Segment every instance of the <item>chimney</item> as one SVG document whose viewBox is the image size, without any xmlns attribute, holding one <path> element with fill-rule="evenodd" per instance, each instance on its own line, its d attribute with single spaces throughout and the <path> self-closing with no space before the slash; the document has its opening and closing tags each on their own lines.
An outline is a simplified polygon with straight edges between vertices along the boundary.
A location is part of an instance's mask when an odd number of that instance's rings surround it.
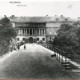
<svg viewBox="0 0 80 80">
<path fill-rule="evenodd" d="M 47 14 L 46 16 L 48 16 Z"/>
<path fill-rule="evenodd" d="M 14 18 L 15 16 L 16 15 L 11 15 L 10 18 Z"/>
<path fill-rule="evenodd" d="M 13 17 L 15 17 L 15 15 L 10 16 Z"/>
<path fill-rule="evenodd" d="M 57 15 L 54 16 L 57 17 Z"/>
<path fill-rule="evenodd" d="M 63 15 L 60 16 L 63 17 Z"/>
</svg>

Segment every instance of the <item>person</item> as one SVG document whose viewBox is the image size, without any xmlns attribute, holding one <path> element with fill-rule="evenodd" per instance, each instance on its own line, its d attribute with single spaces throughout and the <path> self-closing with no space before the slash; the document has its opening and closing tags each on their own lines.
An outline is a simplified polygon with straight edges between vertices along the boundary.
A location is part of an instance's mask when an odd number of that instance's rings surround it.
<svg viewBox="0 0 80 80">
<path fill-rule="evenodd" d="M 14 46 L 14 50 L 16 50 L 16 46 Z"/>
<path fill-rule="evenodd" d="M 17 47 L 19 51 L 20 48 L 19 43 Z"/>
<path fill-rule="evenodd" d="M 24 45 L 24 49 L 26 49 L 26 45 Z"/>
</svg>

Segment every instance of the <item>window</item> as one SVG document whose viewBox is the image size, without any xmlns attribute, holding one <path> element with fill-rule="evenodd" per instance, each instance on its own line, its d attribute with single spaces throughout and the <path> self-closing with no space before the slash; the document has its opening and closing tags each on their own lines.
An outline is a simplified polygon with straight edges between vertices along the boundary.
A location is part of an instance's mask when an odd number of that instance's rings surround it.
<svg viewBox="0 0 80 80">
<path fill-rule="evenodd" d="M 30 29 L 30 35 L 32 35 L 32 29 Z"/>
<path fill-rule="evenodd" d="M 45 38 L 42 38 L 43 41 L 45 41 Z"/>
<path fill-rule="evenodd" d="M 33 34 L 35 34 L 34 28 L 33 30 Z"/>
<path fill-rule="evenodd" d="M 40 30 L 40 36 L 41 34 L 41 28 Z"/>
<path fill-rule="evenodd" d="M 37 41 L 39 41 L 39 38 L 37 38 Z"/>
<path fill-rule="evenodd" d="M 45 33 L 43 28 L 43 30 L 43 36 Z"/>
<path fill-rule="evenodd" d="M 17 41 L 19 41 L 19 38 L 17 38 Z"/>
<path fill-rule="evenodd" d="M 23 41 L 25 41 L 25 38 L 23 38 Z"/>
<path fill-rule="evenodd" d="M 39 29 L 37 29 L 37 35 L 39 35 Z"/>
<path fill-rule="evenodd" d="M 29 29 L 27 29 L 27 34 L 29 34 Z"/>
<path fill-rule="evenodd" d="M 23 35 L 24 33 L 24 28 L 23 30 Z"/>
</svg>

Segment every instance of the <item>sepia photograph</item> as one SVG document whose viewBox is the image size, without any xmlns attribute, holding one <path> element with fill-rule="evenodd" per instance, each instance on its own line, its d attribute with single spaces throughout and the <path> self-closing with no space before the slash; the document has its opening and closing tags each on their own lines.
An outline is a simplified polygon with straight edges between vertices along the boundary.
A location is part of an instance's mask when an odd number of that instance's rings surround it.
<svg viewBox="0 0 80 80">
<path fill-rule="evenodd" d="M 0 79 L 16 79 L 37 80 L 42 79 L 46 80 L 65 79 L 80 79 L 80 0 L 35 0 L 0 0 Z"/>
</svg>

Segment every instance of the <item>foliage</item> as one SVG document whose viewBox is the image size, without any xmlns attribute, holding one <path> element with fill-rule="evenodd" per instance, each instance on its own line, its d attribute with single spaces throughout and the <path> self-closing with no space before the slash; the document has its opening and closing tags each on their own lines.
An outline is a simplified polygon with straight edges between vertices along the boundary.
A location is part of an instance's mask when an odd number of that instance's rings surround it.
<svg viewBox="0 0 80 80">
<path fill-rule="evenodd" d="M 58 30 L 58 34 L 55 37 L 54 41 L 53 40 L 54 50 L 61 54 L 65 56 L 68 57 L 68 55 L 67 54 L 70 54 L 71 57 L 70 58 L 72 59 L 73 56 L 73 59 L 76 57 L 77 58 L 79 57 L 77 55 L 80 55 L 79 53 L 80 53 L 80 27 L 75 24 L 72 24 L 72 25 L 71 24 L 63 24 L 60 26 L 60 29 Z M 58 48 L 56 49 L 56 47 Z M 78 48 L 77 47 L 78 47 Z M 76 48 L 77 48 L 77 49 Z M 60 51 L 61 50 L 61 51 Z M 63 52 L 62 52 L 63 51 Z"/>
<path fill-rule="evenodd" d="M 64 24 L 63 24 L 60 26 L 60 30 L 59 28 L 58 33 L 54 40 L 53 44 L 55 45 L 64 46 L 77 46 L 79 43 L 79 39 L 77 35 L 78 31 L 78 27 L 77 29 L 74 25 Z"/>
<path fill-rule="evenodd" d="M 16 37 L 16 33 L 14 28 L 12 26 L 10 20 L 6 17 L 5 17 L 1 19 L 1 22 L 2 26 L 0 26 L 0 46 L 1 50 L 0 51 L 0 55 L 2 55 L 6 53 L 9 49 L 9 46 L 12 40 L 12 38 L 15 38 Z"/>
</svg>

